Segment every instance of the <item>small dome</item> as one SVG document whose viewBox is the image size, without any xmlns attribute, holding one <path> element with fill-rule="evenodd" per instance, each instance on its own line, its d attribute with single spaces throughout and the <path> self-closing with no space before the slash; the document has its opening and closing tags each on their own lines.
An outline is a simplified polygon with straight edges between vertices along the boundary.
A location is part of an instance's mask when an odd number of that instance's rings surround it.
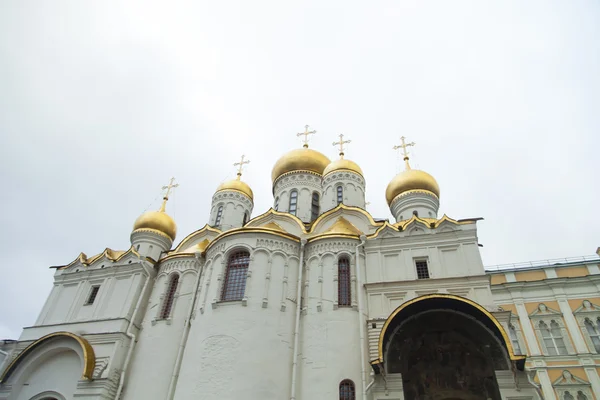
<svg viewBox="0 0 600 400">
<path fill-rule="evenodd" d="M 249 185 L 239 179 L 232 179 L 234 180 L 227 181 L 218 186 L 216 192 L 227 190 L 233 190 L 241 192 L 246 195 L 253 201 L 253 192 L 249 186 Z"/>
<path fill-rule="evenodd" d="M 412 190 L 423 190 L 431 192 L 439 198 L 440 194 L 439 186 L 436 180 L 429 174 L 421 170 L 407 169 L 394 177 L 387 187 L 386 192 L 386 198 L 389 206 L 391 204 L 395 197 L 402 193 Z"/>
<path fill-rule="evenodd" d="M 175 240 L 177 229 L 175 222 L 170 216 L 163 211 L 163 207 L 158 211 L 150 211 L 143 214 L 135 221 L 133 229 L 134 231 L 142 229 L 150 229 L 158 231 L 168 236 L 173 240 Z"/>
<path fill-rule="evenodd" d="M 275 164 L 272 171 L 272 181 L 274 182 L 282 175 L 288 172 L 303 170 L 310 171 L 322 175 L 324 170 L 330 163 L 329 158 L 317 151 L 304 147 L 304 148 L 292 150 L 281 157 Z"/>
<path fill-rule="evenodd" d="M 325 169 L 323 173 L 323 176 L 335 171 L 344 170 L 348 170 L 356 173 L 363 176 L 362 169 L 355 162 L 345 159 L 341 158 L 329 164 Z"/>
</svg>

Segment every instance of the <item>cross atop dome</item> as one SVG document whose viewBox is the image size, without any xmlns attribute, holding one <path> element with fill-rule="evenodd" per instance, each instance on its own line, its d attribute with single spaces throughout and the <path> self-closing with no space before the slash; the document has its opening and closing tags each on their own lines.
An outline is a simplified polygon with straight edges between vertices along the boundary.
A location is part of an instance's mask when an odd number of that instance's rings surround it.
<svg viewBox="0 0 600 400">
<path fill-rule="evenodd" d="M 344 141 L 343 139 L 344 135 L 342 134 L 339 135 L 340 140 L 337 142 L 333 142 L 333 146 L 335 146 L 339 145 L 339 154 L 342 159 L 344 156 L 344 144 L 348 144 L 351 143 L 351 140 L 348 140 Z"/>
<path fill-rule="evenodd" d="M 179 186 L 179 184 L 174 184 L 175 179 L 173 176 L 170 180 L 169 184 L 162 187 L 162 190 L 166 190 L 165 194 L 163 197 L 163 203 L 162 203 L 160 211 L 164 212 L 166 207 L 166 203 L 169 199 L 169 195 L 171 194 L 172 190 L 173 189 Z"/>
<path fill-rule="evenodd" d="M 249 164 L 250 162 L 250 160 L 246 160 L 245 157 L 245 155 L 242 155 L 241 158 L 240 162 L 234 163 L 233 165 L 238 167 L 237 174 L 237 178 L 239 181 L 242 174 L 243 168 L 245 164 Z"/>
<path fill-rule="evenodd" d="M 308 148 L 308 136 L 311 135 L 316 134 L 317 130 L 309 131 L 309 125 L 305 125 L 305 132 L 297 133 L 297 137 L 304 136 L 303 142 L 303 146 L 304 148 Z"/>
<path fill-rule="evenodd" d="M 401 145 L 396 145 L 392 148 L 395 150 L 402 148 L 403 158 L 407 170 L 410 169 L 409 161 L 409 157 L 407 149 L 407 147 L 413 146 L 417 143 L 413 142 L 407 143 L 405 141 L 406 138 L 403 136 L 399 139 L 401 139 Z"/>
</svg>

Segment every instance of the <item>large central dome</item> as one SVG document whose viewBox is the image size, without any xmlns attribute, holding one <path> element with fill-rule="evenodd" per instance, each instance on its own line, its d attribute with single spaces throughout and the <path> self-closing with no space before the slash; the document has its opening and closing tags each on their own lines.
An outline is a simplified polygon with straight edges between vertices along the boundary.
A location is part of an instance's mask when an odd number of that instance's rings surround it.
<svg viewBox="0 0 600 400">
<path fill-rule="evenodd" d="M 294 171 L 310 171 L 322 175 L 324 170 L 332 162 L 325 155 L 317 151 L 307 148 L 302 148 L 290 151 L 281 157 L 275 164 L 272 171 L 272 181 L 274 182 L 283 174 Z"/>
</svg>

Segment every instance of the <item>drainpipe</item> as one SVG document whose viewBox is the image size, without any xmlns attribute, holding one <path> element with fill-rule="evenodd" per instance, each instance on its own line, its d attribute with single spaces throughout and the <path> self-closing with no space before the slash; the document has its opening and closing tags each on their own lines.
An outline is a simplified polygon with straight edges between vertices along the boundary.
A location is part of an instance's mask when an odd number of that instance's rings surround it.
<svg viewBox="0 0 600 400">
<path fill-rule="evenodd" d="M 186 321 L 185 320 L 184 330 L 180 342 L 177 357 L 175 362 L 173 374 L 169 386 L 167 398 L 169 400 L 173 399 L 180 369 L 187 341 L 191 327 L 191 320 L 198 292 L 201 275 L 203 271 L 203 267 L 201 267 L 198 272 L 194 286 L 195 289 L 190 303 Z M 200 253 L 196 253 L 195 257 L 198 264 L 200 260 Z"/>
<path fill-rule="evenodd" d="M 148 261 L 144 260 L 138 254 L 138 259 L 140 260 L 140 264 L 146 273 L 146 279 L 139 298 L 131 317 L 129 325 L 126 332 L 126 336 L 130 339 L 130 345 L 123 367 L 119 381 L 119 385 L 115 396 L 115 400 L 119 400 L 123 389 L 126 374 L 128 367 L 136 342 L 136 335 L 131 332 L 133 326 L 143 298 L 145 298 L 147 288 L 148 288 L 151 276 L 152 276 L 151 269 L 147 269 L 145 265 L 146 262 L 151 265 Z"/>
<path fill-rule="evenodd" d="M 365 325 L 363 312 L 362 291 L 362 282 L 360 270 L 360 257 L 359 248 L 365 245 L 366 240 L 366 236 L 362 235 L 360 237 L 361 242 L 356 246 L 355 261 L 357 288 L 358 312 L 359 333 L 360 339 L 361 372 L 362 394 L 362 399 L 367 400 L 367 390 L 365 364 L 366 364 L 365 349 Z"/>
<path fill-rule="evenodd" d="M 307 241 L 305 239 L 301 239 L 300 246 L 300 256 L 297 287 L 297 300 L 294 336 L 293 352 L 292 373 L 291 389 L 290 400 L 296 400 L 296 383 L 297 369 L 298 349 L 299 335 L 300 321 L 301 307 L 302 285 L 303 267 L 304 251 L 304 247 Z"/>
</svg>

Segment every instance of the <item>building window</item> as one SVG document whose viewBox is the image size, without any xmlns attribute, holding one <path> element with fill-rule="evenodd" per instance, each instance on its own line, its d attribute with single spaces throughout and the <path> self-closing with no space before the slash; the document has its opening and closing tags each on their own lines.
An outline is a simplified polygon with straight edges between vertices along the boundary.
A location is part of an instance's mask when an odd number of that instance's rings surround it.
<svg viewBox="0 0 600 400">
<path fill-rule="evenodd" d="M 293 215 L 296 215 L 297 207 L 298 194 L 297 190 L 292 190 L 290 193 L 289 209 L 289 213 Z"/>
<path fill-rule="evenodd" d="M 340 382 L 339 387 L 339 399 L 342 400 L 355 400 L 356 398 L 356 394 L 355 387 L 354 383 L 350 380 L 347 379 Z"/>
<path fill-rule="evenodd" d="M 339 204 L 343 203 L 343 187 L 341 186 L 337 186 L 337 204 Z"/>
<path fill-rule="evenodd" d="M 249 217 L 247 212 L 245 212 L 243 217 L 242 226 L 245 226 L 248 221 Z"/>
<path fill-rule="evenodd" d="M 315 191 L 312 195 L 311 217 L 311 222 L 317 219 L 319 215 L 320 208 L 319 199 L 319 194 Z"/>
<path fill-rule="evenodd" d="M 279 197 L 276 197 L 274 206 L 274 210 L 277 211 L 278 211 L 279 205 Z"/>
<path fill-rule="evenodd" d="M 419 216 L 418 212 L 419 211 L 415 210 L 414 209 L 413 214 L 416 218 L 417 217 Z"/>
<path fill-rule="evenodd" d="M 509 333 L 514 354 L 522 354 L 517 334 L 515 327 L 511 324 L 509 324 Z"/>
<path fill-rule="evenodd" d="M 589 318 L 585 318 L 585 325 L 593 345 L 597 353 L 600 353 L 600 335 L 599 331 L 600 323 L 600 318 L 596 321 L 597 325 L 597 327 Z"/>
<path fill-rule="evenodd" d="M 577 400 L 588 400 L 588 398 L 582 391 L 578 391 L 577 398 Z"/>
<path fill-rule="evenodd" d="M 351 306 L 351 280 L 350 265 L 349 258 L 344 256 L 338 260 L 338 306 Z"/>
<path fill-rule="evenodd" d="M 539 326 L 545 346 L 549 355 L 566 355 L 567 351 L 564 340 L 562 336 L 560 327 L 556 321 L 552 320 L 549 327 L 544 321 L 540 321 Z"/>
<path fill-rule="evenodd" d="M 215 226 L 219 226 L 221 223 L 222 216 L 223 212 L 223 207 L 221 204 L 218 209 L 215 221 Z"/>
<path fill-rule="evenodd" d="M 247 274 L 250 258 L 249 253 L 245 251 L 241 251 L 235 253 L 229 257 L 228 263 L 222 290 L 221 299 L 223 301 L 243 300 L 247 278 Z"/>
<path fill-rule="evenodd" d="M 417 279 L 426 279 L 430 278 L 430 277 L 428 269 L 428 265 L 427 260 L 419 260 L 415 261 L 417 275 Z"/>
<path fill-rule="evenodd" d="M 575 400 L 573 396 L 571 395 L 569 391 L 565 391 L 563 398 L 565 400 Z"/>
<path fill-rule="evenodd" d="M 90 305 L 94 303 L 95 299 L 96 298 L 99 291 L 100 287 L 101 286 L 97 285 L 92 287 L 85 303 L 85 305 Z"/>
<path fill-rule="evenodd" d="M 165 296 L 163 300 L 163 304 L 160 315 L 160 319 L 166 319 L 170 316 L 174 300 L 175 293 L 177 289 L 179 280 L 179 274 L 173 274 L 169 282 L 167 290 Z"/>
</svg>

